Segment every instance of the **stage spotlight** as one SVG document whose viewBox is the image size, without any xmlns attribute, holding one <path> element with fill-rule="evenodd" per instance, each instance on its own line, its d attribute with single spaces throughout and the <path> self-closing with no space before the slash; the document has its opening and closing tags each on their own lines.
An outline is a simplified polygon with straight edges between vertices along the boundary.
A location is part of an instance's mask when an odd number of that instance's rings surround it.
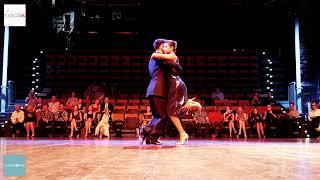
<svg viewBox="0 0 320 180">
<path fill-rule="evenodd" d="M 38 86 L 35 87 L 38 88 Z"/>
<path fill-rule="evenodd" d="M 37 68 L 39 68 L 38 64 L 36 67 Z"/>
<path fill-rule="evenodd" d="M 299 129 L 301 129 L 301 126 L 299 126 Z"/>
<path fill-rule="evenodd" d="M 273 84 L 273 82 L 270 82 L 270 84 Z"/>
<path fill-rule="evenodd" d="M 269 82 L 269 80 L 266 81 Z"/>
<path fill-rule="evenodd" d="M 36 81 L 39 81 L 39 79 L 36 79 Z"/>
<path fill-rule="evenodd" d="M 272 69 L 269 70 L 272 71 Z"/>
<path fill-rule="evenodd" d="M 270 89 L 271 92 L 273 92 L 273 89 Z"/>
<path fill-rule="evenodd" d="M 33 61 L 33 63 L 36 63 L 36 61 Z"/>
<path fill-rule="evenodd" d="M 269 64 L 272 64 L 272 62 L 269 62 Z"/>
<path fill-rule="evenodd" d="M 32 76 L 35 76 L 35 74 L 32 74 Z"/>
<path fill-rule="evenodd" d="M 306 133 L 307 133 L 307 130 L 303 131 Z"/>
<path fill-rule="evenodd" d="M 40 51 L 40 54 L 43 54 L 43 51 Z"/>
<path fill-rule="evenodd" d="M 270 78 L 273 78 L 272 74 L 271 76 L 270 74 Z"/>
<path fill-rule="evenodd" d="M 33 67 L 32 70 L 35 70 L 35 67 Z"/>
<path fill-rule="evenodd" d="M 39 59 L 35 58 L 35 62 L 36 61 Z"/>
<path fill-rule="evenodd" d="M 266 74 L 266 76 L 269 76 L 269 74 Z"/>
<path fill-rule="evenodd" d="M 270 59 L 266 60 L 269 62 L 270 62 Z"/>
<path fill-rule="evenodd" d="M 8 121 L 5 121 L 5 123 L 8 123 Z"/>
<path fill-rule="evenodd" d="M 233 49 L 234 53 L 236 50 L 237 49 Z"/>
<path fill-rule="evenodd" d="M 267 89 L 270 89 L 270 87 L 267 87 Z"/>
<path fill-rule="evenodd" d="M 35 90 L 33 87 L 32 90 Z"/>
<path fill-rule="evenodd" d="M 266 54 L 263 50 L 262 54 L 265 55 Z"/>
<path fill-rule="evenodd" d="M 36 81 L 32 81 L 33 85 L 35 82 Z"/>
<path fill-rule="evenodd" d="M 307 137 L 309 138 L 310 136 L 308 133 Z"/>
<path fill-rule="evenodd" d="M 39 72 L 36 72 L 37 75 L 39 75 Z"/>
<path fill-rule="evenodd" d="M 266 67 L 266 69 L 269 69 L 269 67 Z"/>
<path fill-rule="evenodd" d="M 4 125 L 1 125 L 1 127 L 4 127 Z"/>
</svg>

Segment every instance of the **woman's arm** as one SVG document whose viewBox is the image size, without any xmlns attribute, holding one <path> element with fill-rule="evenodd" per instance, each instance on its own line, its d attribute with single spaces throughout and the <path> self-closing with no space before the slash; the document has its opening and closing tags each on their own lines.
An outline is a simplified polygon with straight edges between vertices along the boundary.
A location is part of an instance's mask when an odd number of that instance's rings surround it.
<svg viewBox="0 0 320 180">
<path fill-rule="evenodd" d="M 153 53 L 151 57 L 151 59 L 162 60 L 170 60 L 175 61 L 177 60 L 177 56 L 174 54 L 165 54 L 157 53 Z"/>
<path fill-rule="evenodd" d="M 231 116 L 231 120 L 234 121 L 235 120 L 235 116 L 232 112 Z"/>
</svg>

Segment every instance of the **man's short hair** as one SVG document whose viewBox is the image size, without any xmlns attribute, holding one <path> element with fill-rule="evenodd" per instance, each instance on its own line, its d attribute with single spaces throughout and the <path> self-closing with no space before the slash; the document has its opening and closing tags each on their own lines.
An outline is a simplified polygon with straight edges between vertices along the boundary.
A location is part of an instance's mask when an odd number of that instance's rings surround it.
<svg viewBox="0 0 320 180">
<path fill-rule="evenodd" d="M 294 102 L 290 101 L 289 104 L 289 105 L 292 104 L 294 105 Z"/>
<path fill-rule="evenodd" d="M 160 39 L 156 39 L 153 44 L 154 50 L 157 50 L 160 46 L 161 45 L 167 41 L 168 40 L 164 39 L 158 38 Z"/>
</svg>

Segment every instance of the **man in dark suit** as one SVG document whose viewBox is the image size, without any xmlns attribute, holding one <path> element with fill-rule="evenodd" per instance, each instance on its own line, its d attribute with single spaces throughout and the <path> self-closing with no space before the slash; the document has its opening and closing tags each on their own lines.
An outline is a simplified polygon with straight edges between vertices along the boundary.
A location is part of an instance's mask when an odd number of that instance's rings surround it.
<svg viewBox="0 0 320 180">
<path fill-rule="evenodd" d="M 158 144 L 162 144 L 157 140 L 161 134 L 164 127 L 169 119 L 167 112 L 167 98 L 168 88 L 167 75 L 168 77 L 167 68 L 168 64 L 163 62 L 165 61 L 161 60 L 149 59 L 149 66 L 150 80 L 146 95 L 149 100 L 150 105 L 152 112 L 153 117 L 151 121 L 145 127 L 141 128 L 141 133 L 142 139 L 146 138 L 146 144 L 155 144 L 160 145 Z M 153 45 L 156 52 L 162 53 L 162 47 L 166 40 L 164 39 L 156 39 Z"/>
<path fill-rule="evenodd" d="M 110 98 L 106 97 L 105 96 L 104 101 L 101 105 L 101 108 L 100 109 L 102 114 L 104 110 L 107 106 L 108 107 L 110 112 L 110 117 L 111 115 L 114 111 L 114 107 L 113 104 L 109 103 L 109 99 Z"/>
</svg>

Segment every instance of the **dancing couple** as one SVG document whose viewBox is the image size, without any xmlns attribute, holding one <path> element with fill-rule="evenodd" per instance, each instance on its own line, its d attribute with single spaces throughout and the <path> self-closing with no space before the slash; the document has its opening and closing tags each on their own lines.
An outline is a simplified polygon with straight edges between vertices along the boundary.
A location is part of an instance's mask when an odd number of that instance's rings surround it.
<svg viewBox="0 0 320 180">
<path fill-rule="evenodd" d="M 178 131 L 180 136 L 180 141 L 176 144 L 184 144 L 188 139 L 188 135 L 184 130 L 181 124 L 179 117 L 184 113 L 195 107 L 201 107 L 201 105 L 193 99 L 188 99 L 187 88 L 180 76 L 182 69 L 179 63 L 178 58 L 175 53 L 177 46 L 177 42 L 172 40 L 156 39 L 153 44 L 155 51 L 150 58 L 149 63 L 150 82 L 147 91 L 146 95 L 149 100 L 152 113 L 152 120 L 145 126 L 140 129 L 140 143 L 143 144 L 144 140 L 149 144 L 162 145 L 158 140 L 164 129 L 168 121 L 170 121 L 174 124 Z"/>
</svg>

